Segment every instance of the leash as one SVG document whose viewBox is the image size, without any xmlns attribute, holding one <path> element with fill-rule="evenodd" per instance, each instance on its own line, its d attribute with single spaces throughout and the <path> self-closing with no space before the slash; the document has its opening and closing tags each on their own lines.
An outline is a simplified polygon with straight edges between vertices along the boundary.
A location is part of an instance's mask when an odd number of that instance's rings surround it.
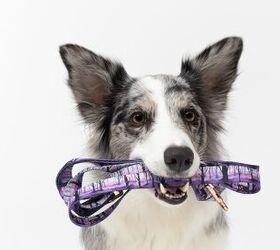
<svg viewBox="0 0 280 250">
<path fill-rule="evenodd" d="M 189 184 L 193 189 L 198 201 L 215 200 L 226 212 L 228 209 L 220 194 L 227 188 L 238 193 L 249 194 L 260 192 L 260 187 L 259 166 L 227 161 L 214 161 L 202 162 L 196 174 L 190 178 L 170 178 L 158 176 L 151 173 L 141 160 L 113 160 L 84 158 L 86 159 L 73 159 L 66 163 L 59 172 L 56 179 L 56 184 L 60 195 L 68 207 L 69 216 L 72 222 L 77 225 L 83 227 L 93 226 L 99 223 L 105 219 L 113 212 L 130 190 L 137 189 L 146 189 L 159 188 L 161 183 L 163 183 L 171 187 L 183 186 Z M 84 174 L 90 172 L 103 173 L 107 177 L 93 181 L 90 185 L 82 186 L 82 181 Z M 75 164 L 87 163 L 91 165 L 84 169 L 74 176 L 72 176 L 72 170 Z"/>
</svg>

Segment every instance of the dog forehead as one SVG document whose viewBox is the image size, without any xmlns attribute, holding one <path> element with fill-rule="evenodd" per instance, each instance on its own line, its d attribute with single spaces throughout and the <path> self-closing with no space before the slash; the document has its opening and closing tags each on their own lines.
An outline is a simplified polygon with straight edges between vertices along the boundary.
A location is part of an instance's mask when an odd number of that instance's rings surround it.
<svg viewBox="0 0 280 250">
<path fill-rule="evenodd" d="M 157 97 L 159 98 L 159 97 L 163 98 L 165 94 L 165 86 L 164 82 L 157 78 L 153 76 L 147 76 L 140 79 L 139 80 L 139 85 L 140 83 L 144 91 L 154 99 Z"/>
<path fill-rule="evenodd" d="M 130 96 L 136 100 L 141 100 L 145 102 L 153 102 L 158 105 L 163 105 L 169 103 L 174 105 L 174 101 L 178 102 L 179 101 L 183 104 L 187 104 L 193 97 L 192 93 L 191 93 L 189 84 L 179 77 L 172 76 L 166 75 L 156 75 L 152 76 L 145 76 L 139 79 L 135 82 L 130 90 Z"/>
</svg>

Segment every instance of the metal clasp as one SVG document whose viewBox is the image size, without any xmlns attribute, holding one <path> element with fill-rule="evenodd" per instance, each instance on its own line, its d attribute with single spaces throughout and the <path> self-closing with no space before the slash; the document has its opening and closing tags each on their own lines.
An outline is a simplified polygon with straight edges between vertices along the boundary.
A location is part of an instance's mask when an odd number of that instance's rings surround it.
<svg viewBox="0 0 280 250">
<path fill-rule="evenodd" d="M 210 184 L 206 184 L 208 185 L 205 185 L 205 187 L 209 192 L 218 204 L 222 207 L 224 211 L 228 211 L 228 207 L 224 201 L 220 194 L 214 186 L 215 185 Z"/>
</svg>

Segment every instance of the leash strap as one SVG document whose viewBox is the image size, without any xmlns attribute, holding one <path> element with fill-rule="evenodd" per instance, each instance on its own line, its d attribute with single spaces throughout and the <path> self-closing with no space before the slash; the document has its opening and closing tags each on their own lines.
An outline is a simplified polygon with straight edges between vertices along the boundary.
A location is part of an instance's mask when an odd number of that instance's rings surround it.
<svg viewBox="0 0 280 250">
<path fill-rule="evenodd" d="M 68 207 L 70 220 L 75 224 L 82 227 L 87 227 L 95 225 L 99 223 L 109 216 L 116 208 L 129 191 L 133 189 L 144 189 L 159 188 L 160 183 L 173 187 L 183 186 L 188 183 L 192 186 L 197 199 L 203 201 L 211 199 L 215 199 L 219 204 L 223 206 L 222 201 L 219 202 L 219 194 L 226 188 L 230 189 L 236 192 L 247 194 L 257 193 L 260 189 L 259 166 L 227 161 L 215 161 L 203 162 L 194 176 L 190 178 L 169 178 L 153 175 L 147 168 L 141 160 L 101 160 L 86 158 L 84 159 L 74 159 L 66 163 L 57 175 L 56 182 L 60 195 Z M 98 173 L 102 173 L 106 178 L 99 178 L 86 186 L 82 186 L 82 181 L 84 174 L 89 172 Z M 86 163 L 91 164 L 76 175 L 72 177 L 72 171 L 74 166 L 81 163 Z"/>
</svg>

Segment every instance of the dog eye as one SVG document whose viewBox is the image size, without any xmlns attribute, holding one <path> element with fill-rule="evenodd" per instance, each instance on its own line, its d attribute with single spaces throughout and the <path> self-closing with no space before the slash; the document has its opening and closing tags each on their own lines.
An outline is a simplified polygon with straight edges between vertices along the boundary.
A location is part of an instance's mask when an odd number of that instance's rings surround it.
<svg viewBox="0 0 280 250">
<path fill-rule="evenodd" d="M 190 109 L 187 109 L 182 111 L 182 116 L 185 121 L 189 123 L 191 123 L 195 122 L 195 121 L 197 117 L 196 112 L 194 110 Z"/>
<path fill-rule="evenodd" d="M 144 113 L 142 112 L 136 112 L 132 114 L 130 119 L 133 126 L 138 127 L 139 127 L 145 124 L 146 120 L 146 117 Z"/>
</svg>

